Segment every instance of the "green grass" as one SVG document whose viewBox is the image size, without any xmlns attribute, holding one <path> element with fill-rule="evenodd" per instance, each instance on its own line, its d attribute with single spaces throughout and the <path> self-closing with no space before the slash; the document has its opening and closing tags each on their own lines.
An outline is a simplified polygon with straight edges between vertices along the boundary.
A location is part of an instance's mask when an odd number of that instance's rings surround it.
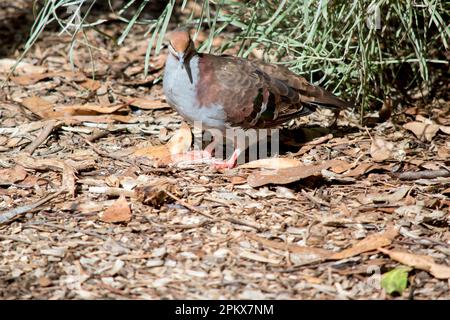
<svg viewBox="0 0 450 320">
<path fill-rule="evenodd" d="M 410 89 L 428 87 L 434 79 L 429 72 L 438 66 L 448 69 L 449 62 L 444 59 L 444 51 L 449 50 L 450 28 L 449 5 L 438 0 L 288 0 L 275 1 L 270 0 L 237 1 L 225 0 L 196 1 L 202 8 L 201 18 L 194 18 L 191 14 L 183 23 L 197 29 L 210 30 L 210 36 L 201 46 L 201 51 L 211 51 L 213 37 L 225 31 L 232 31 L 233 38 L 223 44 L 219 52 L 231 46 L 239 45 L 239 56 L 248 57 L 255 48 L 264 48 L 264 58 L 285 65 L 295 72 L 345 98 L 356 100 L 363 111 L 368 106 L 380 105 L 387 97 L 397 97 Z M 24 55 L 28 52 L 46 26 L 52 23 L 58 23 L 63 31 L 72 34 L 74 43 L 76 34 L 90 28 L 97 28 L 103 21 L 88 22 L 89 10 L 96 0 L 35 0 L 37 16 L 28 41 L 24 47 Z M 188 0 L 181 1 L 169 0 L 162 14 L 155 20 L 141 19 L 141 13 L 150 1 L 126 0 L 121 11 L 116 12 L 118 18 L 127 23 L 117 41 L 120 46 L 136 24 L 147 25 L 149 41 L 145 69 L 147 73 L 149 56 L 160 51 L 166 31 L 171 27 L 170 20 L 176 6 L 184 8 Z M 70 28 L 67 19 L 61 19 L 56 13 L 69 6 L 73 9 L 82 8 L 78 23 L 74 25 L 75 15 Z M 123 15 L 125 11 L 129 12 L 132 4 L 136 5 L 132 18 L 126 19 Z M 367 20 L 375 17 L 379 19 L 379 27 Z M 150 51 L 155 43 L 155 51 Z"/>
</svg>

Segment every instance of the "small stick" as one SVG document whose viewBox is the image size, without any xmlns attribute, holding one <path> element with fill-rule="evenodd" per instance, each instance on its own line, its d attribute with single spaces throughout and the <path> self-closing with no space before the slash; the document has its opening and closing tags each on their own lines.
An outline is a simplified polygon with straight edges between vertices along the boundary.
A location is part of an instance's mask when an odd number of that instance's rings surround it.
<svg viewBox="0 0 450 320">
<path fill-rule="evenodd" d="M 33 210 L 56 197 L 60 194 L 67 191 L 63 189 L 42 199 L 41 199 L 34 203 L 19 207 L 0 213 L 0 224 L 3 224 L 9 222 L 14 219 L 18 216 Z"/>
<path fill-rule="evenodd" d="M 106 157 L 123 162 L 133 165 L 135 164 L 125 158 L 124 157 L 116 156 L 112 154 L 110 154 L 102 150 L 96 146 L 86 138 L 84 137 L 82 137 L 85 142 L 98 154 L 101 156 Z"/>
<path fill-rule="evenodd" d="M 331 134 L 324 135 L 326 136 L 319 137 L 310 141 L 306 142 L 301 144 L 301 146 L 316 145 L 322 144 L 323 143 L 327 141 L 332 139 L 333 138 L 333 134 L 329 133 Z"/>
<path fill-rule="evenodd" d="M 211 219 L 217 219 L 214 216 L 200 210 L 189 204 L 181 199 L 170 192 L 166 190 L 163 190 L 168 196 L 172 198 L 183 206 L 194 212 L 198 213 Z"/>
<path fill-rule="evenodd" d="M 49 120 L 42 130 L 36 139 L 23 150 L 27 153 L 27 154 L 32 155 L 35 150 L 46 140 L 51 133 L 58 125 L 58 122 L 55 120 Z"/>
<path fill-rule="evenodd" d="M 165 193 L 185 207 L 195 212 L 205 216 L 213 220 L 209 222 L 215 222 L 223 220 L 225 220 L 231 223 L 241 225 L 247 226 L 255 229 L 259 231 L 263 228 L 251 222 L 244 221 L 228 216 L 227 216 L 223 218 L 218 218 L 214 217 L 214 216 L 202 211 L 187 203 L 173 194 L 166 190 L 164 190 Z"/>
<path fill-rule="evenodd" d="M 397 177 L 401 180 L 410 180 L 427 179 L 431 179 L 441 177 L 450 177 L 450 171 L 449 171 L 445 169 L 440 169 L 442 170 L 426 170 L 415 172 L 404 172 L 400 173 Z"/>
</svg>

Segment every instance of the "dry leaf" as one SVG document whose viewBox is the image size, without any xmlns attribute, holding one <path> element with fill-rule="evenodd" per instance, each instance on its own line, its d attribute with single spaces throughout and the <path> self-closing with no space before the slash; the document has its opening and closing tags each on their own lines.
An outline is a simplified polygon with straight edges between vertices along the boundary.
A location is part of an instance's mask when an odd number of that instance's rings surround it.
<svg viewBox="0 0 450 320">
<path fill-rule="evenodd" d="M 253 234 L 246 234 L 247 237 L 264 245 L 276 249 L 283 250 L 287 250 L 290 252 L 298 254 L 304 254 L 311 255 L 311 257 L 315 257 L 316 259 L 320 258 L 321 259 L 326 258 L 334 252 L 323 249 L 311 247 L 306 247 L 294 244 L 289 244 L 281 242 L 265 239 Z"/>
<path fill-rule="evenodd" d="M 254 173 L 249 176 L 247 180 L 250 186 L 255 187 L 262 186 L 268 184 L 286 184 L 290 183 L 315 175 L 320 175 L 322 169 L 327 169 L 332 166 L 336 164 L 338 160 L 330 160 L 321 164 L 315 165 L 304 165 L 295 167 L 269 171 L 262 171 Z"/>
<path fill-rule="evenodd" d="M 300 166 L 303 164 L 299 160 L 290 158 L 269 158 L 265 159 L 259 159 L 239 166 L 239 168 L 255 168 L 276 169 L 290 168 L 293 167 Z"/>
<path fill-rule="evenodd" d="M 450 267 L 445 265 L 436 264 L 433 258 L 429 256 L 419 255 L 398 251 L 389 250 L 381 248 L 377 249 L 385 254 L 390 256 L 390 258 L 408 266 L 418 269 L 426 271 L 430 273 L 435 277 L 439 279 L 450 279 Z"/>
<path fill-rule="evenodd" d="M 391 157 L 392 151 L 395 145 L 391 142 L 386 141 L 381 138 L 377 137 L 376 137 L 372 139 L 372 141 L 370 150 L 370 154 L 374 161 L 379 162 L 389 159 Z"/>
<path fill-rule="evenodd" d="M 123 96 L 119 97 L 124 100 L 127 103 L 132 106 L 140 108 L 140 109 L 151 110 L 170 108 L 170 106 L 166 103 L 161 100 L 151 100 L 143 98 L 133 98 L 121 97 Z"/>
<path fill-rule="evenodd" d="M 83 73 L 79 72 L 64 71 L 60 72 L 34 73 L 11 77 L 11 80 L 15 83 L 19 85 L 31 85 L 36 83 L 42 80 L 57 77 L 62 77 L 70 81 L 78 81 L 83 80 L 86 78 Z"/>
<path fill-rule="evenodd" d="M 134 153 L 135 156 L 142 156 L 147 157 L 153 159 L 161 160 L 162 164 L 167 164 L 174 163 L 177 159 L 177 155 L 185 153 L 189 150 L 192 142 L 192 135 L 189 126 L 185 123 L 183 123 L 180 128 L 172 137 L 167 144 L 163 145 L 146 147 L 136 150 Z"/>
<path fill-rule="evenodd" d="M 410 191 L 411 187 L 402 187 L 392 192 L 394 193 L 386 194 L 372 194 L 367 196 L 365 204 L 366 203 L 384 202 L 393 204 L 396 203 L 405 197 L 408 192 Z"/>
<path fill-rule="evenodd" d="M 347 161 L 341 160 L 335 160 L 337 161 L 336 164 L 331 167 L 329 169 L 335 173 L 339 174 L 343 173 L 348 170 L 354 166 L 354 164 L 346 162 Z"/>
<path fill-rule="evenodd" d="M 24 61 L 20 61 L 16 67 L 15 72 L 19 74 L 23 74 L 42 73 L 46 72 L 47 70 L 45 67 L 35 66 L 31 64 Z M 5 74 L 10 72 L 12 67 L 17 63 L 17 60 L 15 60 L 6 58 L 4 59 L 0 59 L 0 73 L 5 73 Z"/>
<path fill-rule="evenodd" d="M 432 123 L 427 123 L 415 121 L 403 125 L 404 128 L 413 132 L 416 136 L 418 138 L 425 141 L 431 141 L 438 131 L 439 131 L 440 127 L 439 125 Z"/>
<path fill-rule="evenodd" d="M 43 98 L 34 96 L 32 97 L 26 98 L 21 102 L 25 107 L 43 119 L 53 119 L 62 120 L 70 123 L 73 122 L 82 122 L 86 121 L 95 122 L 111 122 L 116 121 L 128 123 L 133 121 L 133 119 L 130 115 L 112 114 L 124 108 L 129 108 L 122 104 L 105 106 L 93 104 L 75 105 L 63 105 L 55 106 L 51 103 Z"/>
<path fill-rule="evenodd" d="M 384 232 L 376 234 L 371 235 L 362 240 L 349 248 L 334 254 L 329 257 L 329 259 L 336 260 L 346 259 L 347 258 L 358 255 L 365 252 L 372 251 L 377 249 L 391 244 L 393 239 L 398 235 L 398 231 L 395 227 L 391 227 Z"/>
<path fill-rule="evenodd" d="M 25 86 L 28 85 L 34 84 L 42 80 L 47 79 L 53 77 L 54 73 L 33 73 L 35 74 L 31 74 L 19 76 L 15 76 L 11 77 L 11 80 L 16 84 Z"/>
<path fill-rule="evenodd" d="M 344 176 L 349 177 L 358 177 L 372 170 L 378 169 L 381 168 L 379 165 L 372 163 L 362 163 L 355 168 L 345 173 Z"/>
<path fill-rule="evenodd" d="M 99 89 L 101 87 L 101 83 L 99 81 L 91 79 L 86 79 L 84 82 L 80 83 L 80 86 L 86 89 L 91 91 L 95 91 Z"/>
<path fill-rule="evenodd" d="M 243 177 L 237 176 L 233 176 L 229 178 L 228 178 L 231 183 L 231 184 L 235 185 L 239 185 L 247 183 L 247 179 Z"/>
<path fill-rule="evenodd" d="M 19 165 L 15 165 L 17 166 L 10 168 L 0 169 L 0 185 L 11 185 L 17 182 L 21 181 L 25 179 L 27 175 L 27 173 L 23 167 Z"/>
<path fill-rule="evenodd" d="M 127 222 L 131 220 L 131 211 L 128 203 L 124 195 L 121 195 L 117 201 L 113 203 L 110 207 L 103 212 L 104 213 L 99 214 L 100 220 L 111 223 L 122 222 Z"/>
</svg>

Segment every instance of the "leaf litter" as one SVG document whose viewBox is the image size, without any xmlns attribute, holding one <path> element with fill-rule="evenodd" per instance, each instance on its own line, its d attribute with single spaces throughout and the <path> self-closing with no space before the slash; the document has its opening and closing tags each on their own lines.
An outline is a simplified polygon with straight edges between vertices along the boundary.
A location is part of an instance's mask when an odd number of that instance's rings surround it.
<svg viewBox="0 0 450 320">
<path fill-rule="evenodd" d="M 343 296 L 361 299 L 448 299 L 449 231 L 449 197 L 448 154 L 449 102 L 443 101 L 439 110 L 432 104 L 420 106 L 422 113 L 403 113 L 396 124 L 387 120 L 365 131 L 351 112 L 342 113 L 333 132 L 327 132 L 313 140 L 300 142 L 298 151 L 248 163 L 219 173 L 207 163 L 192 163 L 192 133 L 182 118 L 168 107 L 157 79 L 161 75 L 166 52 L 152 58 L 148 78 L 142 77 L 146 47 L 145 29 L 130 35 L 119 50 L 110 42 L 107 50 L 93 51 L 93 58 L 110 64 L 99 63 L 96 78 L 91 80 L 90 52 L 78 44 L 75 72 L 66 57 L 61 58 L 58 48 L 44 44 L 53 34 L 47 32 L 33 50 L 47 49 L 48 59 L 28 59 L 20 63 L 0 100 L 0 242 L 3 249 L 0 255 L 0 297 L 6 299 L 81 299 L 85 298 L 172 299 L 235 299 L 241 297 L 257 297 L 263 299 L 335 299 Z M 411 283 L 404 287 L 404 273 L 396 285 L 372 285 L 373 270 L 394 270 L 408 266 Z M 323 114 L 313 114 L 289 124 L 301 127 L 322 126 L 326 121 Z M 0 78 L 4 79 L 17 57 L 0 59 Z M 89 40 L 103 48 L 106 43 L 100 34 L 88 32 Z M 399 296 L 386 296 L 382 287 L 397 291 Z"/>
</svg>

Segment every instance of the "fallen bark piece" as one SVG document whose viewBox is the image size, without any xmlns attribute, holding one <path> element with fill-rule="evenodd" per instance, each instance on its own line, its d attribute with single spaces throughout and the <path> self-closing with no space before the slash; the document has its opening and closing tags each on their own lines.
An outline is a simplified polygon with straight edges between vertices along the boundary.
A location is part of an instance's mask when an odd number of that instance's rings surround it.
<svg viewBox="0 0 450 320">
<path fill-rule="evenodd" d="M 102 213 L 99 214 L 100 220 L 111 223 L 123 222 L 127 222 L 131 220 L 131 210 L 127 201 L 126 200 L 125 196 L 121 195 L 118 200 Z"/>
<path fill-rule="evenodd" d="M 440 177 L 450 177 L 450 171 L 445 169 L 442 169 L 438 170 L 426 170 L 414 172 L 403 172 L 398 175 L 399 180 L 411 180 L 428 179 L 432 179 Z"/>
<path fill-rule="evenodd" d="M 267 171 L 262 171 L 254 173 L 249 176 L 247 180 L 250 186 L 257 187 L 269 184 L 287 184 L 312 176 L 321 174 L 321 170 L 330 168 L 339 162 L 340 164 L 340 160 L 329 160 L 321 164 L 313 165 L 303 165 L 295 167 L 281 169 L 277 170 Z"/>
<path fill-rule="evenodd" d="M 22 181 L 26 178 L 27 174 L 27 173 L 23 167 L 19 165 L 17 165 L 11 168 L 0 169 L 0 186 L 3 185 L 7 185 L 5 186 L 11 185 L 17 182 Z"/>
<path fill-rule="evenodd" d="M 418 269 L 423 270 L 428 272 L 438 279 L 450 279 L 450 267 L 445 265 L 436 264 L 433 258 L 429 256 L 419 255 L 398 251 L 390 250 L 379 248 L 378 250 L 383 253 L 390 256 L 390 258 L 408 266 Z"/>
</svg>

